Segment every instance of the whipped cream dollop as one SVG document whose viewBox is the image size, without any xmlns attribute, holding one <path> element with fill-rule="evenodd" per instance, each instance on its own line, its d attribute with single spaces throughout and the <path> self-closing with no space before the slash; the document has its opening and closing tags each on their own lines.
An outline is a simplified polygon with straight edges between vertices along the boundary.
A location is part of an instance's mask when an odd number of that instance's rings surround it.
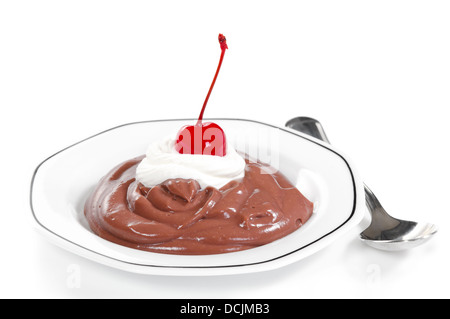
<svg viewBox="0 0 450 319">
<path fill-rule="evenodd" d="M 176 151 L 175 146 L 175 137 L 169 136 L 164 139 L 153 143 L 149 146 L 145 157 L 136 168 L 136 179 L 145 186 L 150 188 L 160 184 L 169 179 L 174 179 L 179 178 L 196 180 L 202 188 L 209 186 L 219 189 L 230 181 L 244 177 L 246 164 L 244 158 L 238 154 L 234 148 L 227 143 L 226 156 L 221 156 L 194 154 L 181 154 Z"/>
</svg>

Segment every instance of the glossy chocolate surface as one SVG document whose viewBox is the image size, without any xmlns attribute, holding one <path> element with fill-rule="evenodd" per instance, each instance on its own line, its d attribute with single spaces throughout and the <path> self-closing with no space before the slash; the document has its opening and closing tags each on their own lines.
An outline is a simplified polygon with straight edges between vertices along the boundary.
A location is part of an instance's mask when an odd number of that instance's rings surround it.
<svg viewBox="0 0 450 319">
<path fill-rule="evenodd" d="M 216 254 L 243 250 L 266 244 L 285 236 L 301 227 L 312 216 L 313 204 L 279 172 L 271 173 L 267 165 L 246 160 L 246 170 L 244 178 L 230 182 L 220 189 L 209 187 L 202 189 L 194 179 L 172 179 L 151 188 L 146 188 L 135 179 L 136 167 L 144 157 L 139 157 L 122 163 L 110 171 L 99 183 L 85 204 L 85 215 L 93 232 L 105 239 L 118 244 L 137 249 L 153 252 L 173 254 L 195 255 Z"/>
</svg>

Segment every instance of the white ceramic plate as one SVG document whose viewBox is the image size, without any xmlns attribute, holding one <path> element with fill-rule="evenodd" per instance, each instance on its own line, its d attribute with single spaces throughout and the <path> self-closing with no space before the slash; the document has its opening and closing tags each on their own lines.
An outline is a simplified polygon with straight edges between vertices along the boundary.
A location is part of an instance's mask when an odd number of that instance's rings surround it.
<svg viewBox="0 0 450 319">
<path fill-rule="evenodd" d="M 243 251 L 223 254 L 194 256 L 172 255 L 147 252 L 121 246 L 100 238 L 89 229 L 83 211 L 84 202 L 102 176 L 119 163 L 145 153 L 150 142 L 178 131 L 182 125 L 195 123 L 195 119 L 149 121 L 127 124 L 110 129 L 68 147 L 45 160 L 37 168 L 34 174 L 31 187 L 31 207 L 36 227 L 57 244 L 77 254 L 109 266 L 136 273 L 170 275 L 217 275 L 256 272 L 278 268 L 306 257 L 328 245 L 360 222 L 364 214 L 364 199 L 363 186 L 349 160 L 331 146 L 292 130 L 250 120 L 236 119 L 214 119 L 225 131 L 228 139 L 236 148 L 275 166 L 308 198 L 315 203 L 314 213 L 308 222 L 292 234 L 266 245 Z"/>
</svg>

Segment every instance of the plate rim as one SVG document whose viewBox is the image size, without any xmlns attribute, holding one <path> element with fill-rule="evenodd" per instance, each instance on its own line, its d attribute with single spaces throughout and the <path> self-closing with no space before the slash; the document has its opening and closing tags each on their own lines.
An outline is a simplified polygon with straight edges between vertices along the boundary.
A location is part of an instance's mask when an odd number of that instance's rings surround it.
<svg viewBox="0 0 450 319">
<path fill-rule="evenodd" d="M 122 127 L 148 123 L 176 121 L 191 121 L 196 119 L 187 118 L 181 119 L 160 119 L 131 122 L 115 126 L 95 134 L 70 145 L 51 155 L 42 161 L 36 168 L 33 173 L 30 187 L 29 202 L 32 214 L 34 220 L 40 228 L 67 244 L 73 245 L 96 256 L 133 267 L 153 269 L 180 269 L 191 270 L 222 269 L 243 269 L 263 265 L 269 265 L 277 261 L 285 259 L 290 256 L 305 250 L 312 245 L 321 242 L 340 229 L 349 224 L 356 215 L 358 208 L 358 201 L 357 176 L 348 160 L 339 152 L 333 149 L 327 144 L 319 140 L 286 127 L 282 127 L 255 120 L 236 118 L 208 118 L 204 120 L 225 121 L 235 121 L 250 122 L 261 125 L 280 130 L 304 139 L 316 144 L 330 151 L 339 157 L 346 165 L 351 177 L 353 194 L 353 205 L 350 213 L 343 223 L 316 239 L 296 249 L 290 251 L 279 256 L 270 258 L 265 260 L 240 264 L 214 265 L 205 266 L 197 265 L 192 266 L 184 265 L 157 265 L 127 261 L 110 256 L 83 246 L 53 231 L 40 222 L 36 215 L 33 203 L 33 192 L 35 180 L 40 168 L 48 161 L 63 152 L 75 146 L 98 136 Z M 363 218 L 362 213 L 360 219 Z"/>
</svg>

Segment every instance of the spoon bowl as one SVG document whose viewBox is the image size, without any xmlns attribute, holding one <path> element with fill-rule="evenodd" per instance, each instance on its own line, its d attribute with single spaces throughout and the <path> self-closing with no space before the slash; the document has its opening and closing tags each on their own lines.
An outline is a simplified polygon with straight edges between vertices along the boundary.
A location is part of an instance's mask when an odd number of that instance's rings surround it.
<svg viewBox="0 0 450 319">
<path fill-rule="evenodd" d="M 427 223 L 419 223 L 411 221 L 397 219 L 389 215 L 384 209 L 372 191 L 364 184 L 366 203 L 367 208 L 371 216 L 371 222 L 368 228 L 363 231 L 360 235 L 361 240 L 370 246 L 381 250 L 392 251 L 396 251 L 408 249 L 418 246 L 428 241 L 438 230 L 436 225 Z M 286 127 L 290 128 L 309 135 L 325 142 L 330 143 L 320 122 L 312 118 L 306 117 L 297 117 L 290 120 L 286 123 Z"/>
<path fill-rule="evenodd" d="M 368 245 L 378 249 L 389 251 L 398 251 L 413 248 L 422 244 L 429 240 L 437 231 L 436 225 L 428 223 L 420 223 L 402 220 L 398 220 L 398 226 L 390 230 L 391 233 L 384 240 L 382 236 L 373 236 L 371 232 L 371 228 L 367 229 L 360 234 L 360 239 Z"/>
</svg>

